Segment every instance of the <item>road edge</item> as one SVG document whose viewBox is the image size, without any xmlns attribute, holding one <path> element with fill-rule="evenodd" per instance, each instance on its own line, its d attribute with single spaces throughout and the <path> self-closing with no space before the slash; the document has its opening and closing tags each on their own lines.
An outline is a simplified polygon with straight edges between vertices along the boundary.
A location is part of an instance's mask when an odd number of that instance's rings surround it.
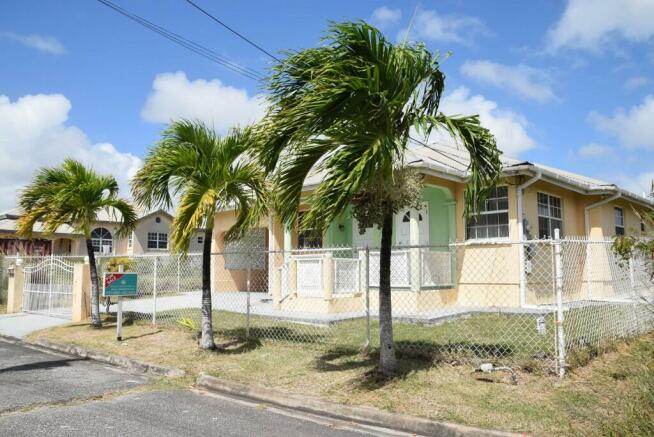
<svg viewBox="0 0 654 437">
<path fill-rule="evenodd" d="M 477 436 L 497 437 L 504 436 L 518 436 L 516 434 L 499 431 L 481 429 L 453 423 L 435 421 L 425 418 L 403 414 L 387 412 L 370 407 L 347 405 L 268 388 L 226 380 L 201 373 L 196 382 L 196 386 L 212 392 L 238 397 L 267 404 L 275 405 L 333 418 L 408 432 L 428 436 L 458 437 Z"/>
<path fill-rule="evenodd" d="M 55 342 L 45 339 L 39 338 L 34 341 L 28 341 L 14 337 L 4 335 L 0 334 L 0 340 L 14 344 L 20 344 L 38 349 L 57 352 L 116 366 L 140 373 L 173 378 L 185 376 L 186 372 L 181 369 L 170 367 L 156 365 L 139 361 L 123 356 L 100 351 L 87 349 L 74 345 Z"/>
</svg>

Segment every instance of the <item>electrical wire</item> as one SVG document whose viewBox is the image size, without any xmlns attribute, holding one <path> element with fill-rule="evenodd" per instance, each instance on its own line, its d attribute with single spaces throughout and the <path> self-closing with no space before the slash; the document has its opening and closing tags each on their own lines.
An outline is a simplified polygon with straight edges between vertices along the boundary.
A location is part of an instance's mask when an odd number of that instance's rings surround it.
<svg viewBox="0 0 654 437">
<path fill-rule="evenodd" d="M 248 67 L 245 67 L 238 64 L 210 49 L 171 31 L 148 20 L 124 9 L 108 0 L 96 0 L 100 3 L 152 31 L 187 49 L 216 63 L 234 72 L 253 80 L 258 81 L 262 79 L 263 75 L 257 71 Z"/>
<path fill-rule="evenodd" d="M 281 62 L 279 58 L 276 57 L 256 43 L 226 24 L 222 21 L 204 9 L 194 2 L 190 0 L 185 0 L 188 4 L 195 8 L 214 21 L 254 47 L 261 52 L 265 54 L 277 62 Z"/>
</svg>

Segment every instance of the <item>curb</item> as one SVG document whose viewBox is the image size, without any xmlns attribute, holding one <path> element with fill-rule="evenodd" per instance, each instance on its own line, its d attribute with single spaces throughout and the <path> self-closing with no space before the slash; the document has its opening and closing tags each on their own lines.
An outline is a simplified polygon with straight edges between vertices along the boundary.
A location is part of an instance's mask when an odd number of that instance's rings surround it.
<svg viewBox="0 0 654 437">
<path fill-rule="evenodd" d="M 111 354 L 104 352 L 92 350 L 88 350 L 71 344 L 63 344 L 44 339 L 38 339 L 33 342 L 29 342 L 13 337 L 0 335 L 0 339 L 13 344 L 20 344 L 39 349 L 43 349 L 51 351 L 59 352 L 120 367 L 136 372 L 168 377 L 172 378 L 185 376 L 186 372 L 180 369 L 155 365 L 128 358 L 123 356 Z"/>
<path fill-rule="evenodd" d="M 368 425 L 376 426 L 428 436 L 458 437 L 469 436 L 482 436 L 495 437 L 520 435 L 511 433 L 475 428 L 457 424 L 433 421 L 428 419 L 404 414 L 386 412 L 371 407 L 346 405 L 272 389 L 225 380 L 201 373 L 197 380 L 196 385 L 207 390 L 260 402 L 298 410 L 305 412 Z"/>
</svg>

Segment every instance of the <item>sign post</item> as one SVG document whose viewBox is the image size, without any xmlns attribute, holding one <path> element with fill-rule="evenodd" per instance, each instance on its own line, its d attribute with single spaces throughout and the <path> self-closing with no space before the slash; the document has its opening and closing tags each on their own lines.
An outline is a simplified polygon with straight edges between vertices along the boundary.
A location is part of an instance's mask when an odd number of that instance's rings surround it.
<svg viewBox="0 0 654 437">
<path fill-rule="evenodd" d="M 124 267 L 120 264 L 119 268 L 119 272 L 105 272 L 103 278 L 103 297 L 118 297 L 117 308 L 117 326 L 116 337 L 117 341 L 122 341 L 122 297 L 132 297 L 136 296 L 138 291 L 137 282 L 137 273 L 129 273 L 123 272 Z"/>
</svg>

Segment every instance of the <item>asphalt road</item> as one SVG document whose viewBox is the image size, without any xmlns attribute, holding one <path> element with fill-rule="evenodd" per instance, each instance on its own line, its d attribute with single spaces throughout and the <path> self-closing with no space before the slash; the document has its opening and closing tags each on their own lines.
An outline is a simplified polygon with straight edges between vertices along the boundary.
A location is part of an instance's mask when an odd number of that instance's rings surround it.
<svg viewBox="0 0 654 437">
<path fill-rule="evenodd" d="M 148 382 L 147 378 L 112 367 L 59 354 L 46 353 L 0 340 L 0 436 L 154 436 L 158 437 L 173 436 L 326 436 L 401 435 L 405 434 L 262 405 L 188 389 L 131 391 L 100 400 L 92 399 L 104 393 L 137 387 Z"/>
</svg>

